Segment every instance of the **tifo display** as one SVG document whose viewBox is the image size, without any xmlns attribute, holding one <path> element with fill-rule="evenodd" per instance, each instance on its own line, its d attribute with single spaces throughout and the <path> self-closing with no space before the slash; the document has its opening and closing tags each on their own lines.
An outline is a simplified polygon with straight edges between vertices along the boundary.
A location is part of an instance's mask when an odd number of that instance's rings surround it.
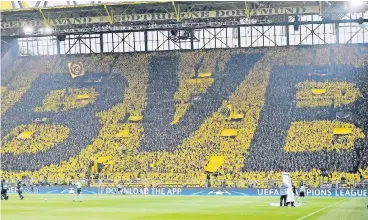
<svg viewBox="0 0 368 220">
<path fill-rule="evenodd" d="M 202 51 L 123 54 L 113 57 L 109 55 L 64 57 L 58 56 L 27 58 L 20 57 L 11 68 L 1 73 L 7 81 L 2 81 L 1 98 L 2 147 L 1 152 L 1 177 L 9 181 L 18 180 L 38 185 L 74 183 L 78 180 L 91 180 L 90 187 L 95 187 L 97 178 L 105 188 L 121 184 L 131 187 L 135 183 L 151 187 L 158 187 L 174 185 L 186 192 L 185 187 L 267 188 L 272 189 L 280 187 L 276 180 L 282 180 L 282 172 L 288 172 L 296 188 L 304 185 L 320 189 L 326 184 L 333 184 L 337 181 L 347 187 L 368 178 L 368 118 L 367 111 L 368 78 L 366 71 L 368 56 L 368 47 L 346 46 L 322 46 L 313 48 L 303 48 L 233 49 Z M 310 65 L 318 68 L 333 63 L 339 68 L 329 74 L 309 74 Z M 330 59 L 317 61 L 313 53 L 322 54 Z M 345 54 L 351 55 L 348 60 L 343 58 Z"/>
</svg>

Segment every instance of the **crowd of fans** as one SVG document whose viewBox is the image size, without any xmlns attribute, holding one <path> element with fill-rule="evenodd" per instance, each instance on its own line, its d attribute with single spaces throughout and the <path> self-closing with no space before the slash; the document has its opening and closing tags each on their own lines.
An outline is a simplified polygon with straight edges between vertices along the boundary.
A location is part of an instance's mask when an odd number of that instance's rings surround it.
<svg viewBox="0 0 368 220">
<path fill-rule="evenodd" d="M 67 182 L 80 178 L 92 179 L 98 176 L 91 172 L 91 161 L 100 156 L 112 156 L 101 173 L 102 178 L 116 182 L 134 179 L 146 179 L 148 184 L 157 185 L 167 182 L 205 186 L 206 182 L 205 166 L 212 155 L 225 155 L 225 162 L 216 177 L 211 178 L 211 186 L 220 186 L 225 181 L 227 186 L 248 187 L 264 187 L 272 185 L 273 181 L 281 178 L 281 171 L 290 171 L 295 182 L 302 181 L 317 188 L 324 180 L 321 176 L 328 176 L 329 181 L 338 181 L 343 178 L 350 182 L 360 181 L 361 176 L 366 176 L 368 164 L 367 140 L 364 135 L 368 129 L 368 119 L 364 94 L 368 94 L 366 70 L 359 55 L 367 50 L 354 47 L 330 48 L 290 48 L 238 50 L 217 50 L 205 52 L 192 52 L 152 54 L 139 53 L 130 55 L 108 56 L 80 56 L 50 57 L 47 63 L 37 58 L 24 61 L 24 65 L 14 69 L 6 85 L 8 89 L 2 96 L 2 137 L 2 176 L 9 179 L 27 178 L 52 182 Z M 82 62 L 86 69 L 86 74 L 101 73 L 105 79 L 101 82 L 87 86 L 78 79 L 70 79 L 67 65 L 69 61 Z M 42 135 L 44 131 L 37 127 L 33 139 L 29 140 L 14 139 L 20 132 L 31 128 L 16 127 L 22 124 L 29 124 L 35 117 L 49 117 L 51 123 L 45 124 L 48 135 Z M 332 63 L 338 64 L 340 73 L 326 76 L 307 76 L 312 64 L 316 67 Z M 332 104 L 320 105 L 307 91 L 316 87 L 325 87 L 327 94 L 333 94 Z M 330 131 L 339 124 L 353 128 L 352 136 L 335 143 Z M 332 122 L 337 111 L 352 111 L 353 117 L 350 123 Z M 228 120 L 228 111 L 223 111 L 229 104 L 234 111 L 245 114 L 242 120 Z M 75 94 L 85 94 L 86 90 L 93 101 L 85 103 L 75 101 Z M 239 133 L 234 137 L 222 137 L 218 134 L 225 129 L 236 129 Z M 342 50 L 355 51 L 349 61 L 341 59 Z M 211 72 L 210 78 L 198 79 L 199 72 Z M 127 119 L 131 116 L 144 116 L 142 121 L 132 122 Z M 129 136 L 117 137 L 120 131 L 128 131 Z M 298 106 L 301 96 L 304 104 Z M 335 60 L 330 60 L 333 50 Z M 70 102 L 63 100 L 73 96 Z M 44 145 L 38 143 L 42 138 Z M 60 126 L 55 130 L 53 126 Z"/>
<path fill-rule="evenodd" d="M 343 150 L 351 150 L 354 146 L 355 140 L 361 138 L 362 140 L 365 136 L 361 129 L 355 127 L 354 124 L 346 123 L 338 121 L 330 121 L 320 120 L 318 121 L 302 121 L 292 122 L 288 131 L 284 147 L 285 152 L 299 152 L 318 151 L 325 150 L 330 151 L 334 150 L 338 151 Z M 351 134 L 343 135 L 338 135 L 333 132 L 335 128 L 352 128 Z"/>
<path fill-rule="evenodd" d="M 296 86 L 298 90 L 296 94 L 297 104 L 296 102 L 297 107 L 308 107 L 327 106 L 331 106 L 338 107 L 352 103 L 358 99 L 361 95 L 358 88 L 356 88 L 354 84 L 350 83 L 342 82 L 325 82 L 308 81 L 300 83 Z M 314 89 L 318 89 L 325 90 L 325 93 L 321 94 L 315 94 L 311 91 Z"/>
<path fill-rule="evenodd" d="M 330 55 L 334 55 L 335 61 L 336 64 L 341 65 L 348 65 L 359 68 L 365 68 L 368 63 L 368 47 L 364 46 L 356 46 L 344 45 L 340 45 L 336 47 L 332 47 L 331 52 L 330 50 Z"/>
<path fill-rule="evenodd" d="M 224 71 L 225 63 L 229 60 L 231 55 L 230 51 L 224 51 L 212 50 L 214 51 L 202 52 L 192 52 L 184 53 L 180 56 L 179 75 L 179 86 L 177 90 L 174 95 L 176 101 L 174 118 L 173 119 L 172 124 L 178 124 L 180 120 L 185 114 L 191 105 L 191 101 L 195 100 L 201 93 L 206 93 L 208 89 L 214 82 L 214 74 L 219 71 L 219 72 Z M 203 78 L 199 77 L 199 73 L 209 73 L 210 76 Z"/>
<path fill-rule="evenodd" d="M 98 95 L 94 88 L 89 88 L 85 89 L 85 88 L 81 89 L 69 88 L 68 89 L 54 90 L 49 93 L 43 101 L 43 106 L 39 106 L 34 109 L 34 111 L 39 112 L 52 112 L 67 111 L 73 109 L 82 108 L 89 104 L 95 103 L 96 98 Z"/>
<path fill-rule="evenodd" d="M 26 88 L 26 91 L 19 95 L 21 100 L 15 100 L 11 109 L 9 105 L 7 110 L 2 116 L 2 144 L 4 145 L 4 136 L 8 134 L 16 127 L 20 125 L 33 123 L 38 119 L 46 118 L 46 124 L 54 126 L 57 125 L 64 126 L 69 129 L 69 138 L 66 132 L 62 138 L 64 141 L 52 147 L 45 151 L 38 151 L 34 153 L 23 153 L 16 155 L 10 152 L 5 152 L 1 154 L 2 162 L 2 169 L 18 171 L 23 170 L 38 170 L 47 165 L 52 164 L 58 164 L 62 161 L 66 161 L 71 157 L 76 155 L 96 137 L 101 128 L 100 124 L 96 116 L 96 114 L 104 111 L 121 102 L 121 99 L 125 86 L 123 78 L 117 75 L 109 75 L 109 68 L 100 73 L 91 71 L 91 73 L 102 74 L 104 77 L 101 82 L 89 84 L 85 84 L 89 76 L 75 80 L 71 78 L 67 69 L 64 72 L 58 68 L 62 63 L 67 66 L 66 60 L 61 57 L 50 57 L 48 58 L 29 58 L 25 65 L 20 71 L 16 73 L 12 81 L 8 85 L 8 90 L 1 97 L 7 97 L 9 93 L 17 88 Z M 67 111 L 52 112 L 41 109 L 34 111 L 35 108 L 43 105 L 46 97 L 54 91 L 66 89 L 65 92 L 72 91 L 71 97 L 80 94 L 85 94 L 85 91 L 95 91 L 93 93 L 98 95 L 94 104 L 87 105 L 82 108 L 73 108 Z M 18 148 L 22 151 L 27 145 L 28 140 L 23 140 Z M 57 136 L 57 131 L 48 137 L 51 138 L 43 141 L 52 143 L 55 136 Z M 33 136 L 33 139 L 41 138 L 36 131 Z M 58 100 L 51 101 L 49 106 L 55 106 Z M 83 60 L 87 61 L 92 58 L 85 57 Z M 22 71 L 28 67 L 27 74 Z M 12 140 L 6 140 L 11 143 L 15 137 L 12 136 Z"/>
<path fill-rule="evenodd" d="M 1 86 L 5 86 L 9 84 L 11 80 L 13 80 L 14 75 L 19 71 L 21 67 L 25 65 L 25 63 L 29 60 L 23 59 L 16 59 L 12 65 L 10 65 L 6 70 L 2 69 L 1 76 Z"/>
<path fill-rule="evenodd" d="M 46 73 L 53 73 L 53 68 L 58 59 L 56 59 L 53 57 L 48 57 L 46 58 L 31 58 L 33 59 L 20 58 L 14 62 L 14 63 L 10 68 L 6 70 L 2 70 L 1 75 L 1 85 L 7 88 L 5 92 L 1 94 L 1 114 L 2 116 L 5 112 L 19 101 L 31 86 L 33 81 L 41 74 Z"/>
<path fill-rule="evenodd" d="M 2 144 L 1 153 L 12 153 L 16 155 L 27 153 L 35 153 L 41 151 L 45 151 L 64 141 L 68 137 L 70 132 L 68 128 L 62 125 L 52 124 L 32 124 L 30 125 L 21 125 L 13 129 L 10 133 L 6 135 L 3 139 L 4 140 Z M 30 138 L 25 138 L 19 137 L 19 134 L 22 134 L 23 131 L 32 133 Z"/>
<path fill-rule="evenodd" d="M 365 147 L 367 143 L 366 134 L 368 125 L 365 96 L 367 89 L 366 80 L 367 82 L 366 67 L 355 68 L 344 66 L 338 66 L 338 71 L 321 75 L 312 75 L 308 74 L 312 60 L 308 60 L 308 54 L 299 55 L 305 59 L 290 59 L 286 66 L 274 66 L 267 90 L 266 100 L 258 126 L 256 134 L 251 146 L 250 156 L 245 161 L 244 171 L 260 170 L 267 171 L 277 170 L 281 171 L 285 170 L 290 171 L 318 169 L 324 173 L 339 172 L 357 172 L 359 168 L 365 169 L 367 165 L 367 151 Z M 297 85 L 309 81 L 317 81 L 333 86 L 334 82 L 347 82 L 345 83 L 336 83 L 337 89 L 341 84 L 345 88 L 349 85 L 355 85 L 359 92 L 355 91 L 355 87 L 351 87 L 351 91 L 337 92 L 333 96 L 348 101 L 336 108 L 330 105 L 324 106 L 314 106 L 313 97 L 302 107 L 297 106 L 298 99 L 297 94 L 298 90 Z M 335 121 L 337 112 L 351 112 L 352 116 L 351 120 L 346 123 L 353 124 L 359 131 L 355 130 L 355 142 L 351 142 L 352 137 L 346 136 L 341 140 L 335 140 L 331 138 L 333 131 L 332 124 L 339 124 Z M 310 126 L 296 128 L 296 123 L 302 121 L 313 123 L 321 121 L 319 133 L 314 136 L 309 135 L 314 127 Z M 292 140 L 292 136 L 287 140 L 288 131 L 293 133 L 298 130 L 299 138 Z M 355 65 L 361 57 L 357 56 L 348 59 L 352 61 L 351 65 Z M 355 98 L 343 97 L 348 93 L 360 94 Z M 315 141 L 331 141 L 323 146 Z M 313 147 L 306 151 L 300 148 Z M 323 120 L 333 121 L 325 124 Z M 284 145 L 293 143 L 293 147 Z M 285 146 L 291 152 L 284 151 Z M 297 142 L 303 140 L 302 145 Z M 352 50 L 357 49 L 353 46 Z M 307 107 L 308 103 L 312 105 Z M 343 47 L 347 50 L 350 48 Z"/>
</svg>

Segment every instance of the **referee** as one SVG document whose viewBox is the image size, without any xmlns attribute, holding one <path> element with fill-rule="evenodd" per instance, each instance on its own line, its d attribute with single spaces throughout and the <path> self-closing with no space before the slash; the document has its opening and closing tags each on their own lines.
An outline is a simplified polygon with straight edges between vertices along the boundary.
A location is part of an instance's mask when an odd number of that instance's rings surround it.
<svg viewBox="0 0 368 220">
<path fill-rule="evenodd" d="M 76 184 L 75 183 L 77 190 L 77 194 L 74 199 L 73 202 L 75 202 L 78 198 L 81 203 L 83 201 L 82 194 L 82 185 L 80 181 L 78 180 Z"/>
<path fill-rule="evenodd" d="M 303 182 L 300 188 L 298 201 L 299 201 L 300 204 L 303 200 L 303 203 L 305 203 L 305 191 L 306 189 Z"/>
<path fill-rule="evenodd" d="M 283 182 L 281 186 L 280 187 L 280 206 L 281 208 L 283 203 L 286 208 L 287 204 L 287 202 L 286 204 L 287 198 L 287 192 L 288 186 L 287 184 Z"/>
</svg>

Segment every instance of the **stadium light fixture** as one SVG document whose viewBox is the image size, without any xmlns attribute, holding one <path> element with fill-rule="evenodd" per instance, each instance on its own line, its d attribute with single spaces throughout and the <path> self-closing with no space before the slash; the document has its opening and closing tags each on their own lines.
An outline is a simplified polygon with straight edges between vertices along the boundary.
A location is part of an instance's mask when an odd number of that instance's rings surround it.
<svg viewBox="0 0 368 220">
<path fill-rule="evenodd" d="M 51 34 L 53 32 L 53 28 L 49 27 L 46 27 L 43 29 L 43 33 L 47 34 Z"/>
<path fill-rule="evenodd" d="M 27 26 L 25 27 L 24 28 L 24 33 L 27 34 L 32 34 L 34 30 L 32 26 Z"/>
</svg>

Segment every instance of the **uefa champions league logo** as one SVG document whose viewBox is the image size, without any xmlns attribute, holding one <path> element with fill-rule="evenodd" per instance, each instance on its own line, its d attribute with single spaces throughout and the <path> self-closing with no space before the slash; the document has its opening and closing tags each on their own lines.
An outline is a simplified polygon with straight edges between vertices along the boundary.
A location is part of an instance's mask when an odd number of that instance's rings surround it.
<svg viewBox="0 0 368 220">
<path fill-rule="evenodd" d="M 68 194 L 74 194 L 75 192 L 74 188 L 69 188 Z"/>
<path fill-rule="evenodd" d="M 223 190 L 225 191 L 217 190 L 213 190 L 209 192 L 208 195 L 217 195 L 215 196 L 219 195 L 217 196 L 227 195 L 231 195 L 231 193 L 227 191 Z"/>
</svg>

